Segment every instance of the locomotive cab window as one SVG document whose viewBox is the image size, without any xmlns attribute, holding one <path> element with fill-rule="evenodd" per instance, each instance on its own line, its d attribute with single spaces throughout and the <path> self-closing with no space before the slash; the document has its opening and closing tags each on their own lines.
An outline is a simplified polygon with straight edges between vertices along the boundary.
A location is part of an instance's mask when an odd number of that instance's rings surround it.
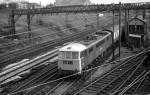
<svg viewBox="0 0 150 95">
<path fill-rule="evenodd" d="M 62 50 L 59 54 L 59 58 L 65 59 L 65 52 L 63 51 Z"/>
<path fill-rule="evenodd" d="M 72 52 L 68 51 L 66 53 L 66 59 L 71 59 L 71 53 Z"/>
<path fill-rule="evenodd" d="M 79 53 L 77 52 L 72 52 L 72 59 L 78 59 L 79 57 Z"/>
</svg>

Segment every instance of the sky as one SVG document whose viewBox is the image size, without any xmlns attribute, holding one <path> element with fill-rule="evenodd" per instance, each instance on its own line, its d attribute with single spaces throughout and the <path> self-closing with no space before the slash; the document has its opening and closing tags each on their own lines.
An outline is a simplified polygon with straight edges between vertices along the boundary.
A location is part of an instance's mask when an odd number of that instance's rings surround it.
<svg viewBox="0 0 150 95">
<path fill-rule="evenodd" d="M 120 1 L 124 3 L 129 3 L 142 2 L 148 2 L 149 1 L 150 2 L 149 0 L 89 0 L 93 3 L 98 4 L 105 3 L 103 4 L 115 3 L 119 3 Z M 26 1 L 40 3 L 40 1 L 42 5 L 45 5 L 50 3 L 54 3 L 56 1 L 54 0 L 26 0 Z M 22 0 L 0 0 L 0 2 L 3 1 L 24 1 Z"/>
</svg>

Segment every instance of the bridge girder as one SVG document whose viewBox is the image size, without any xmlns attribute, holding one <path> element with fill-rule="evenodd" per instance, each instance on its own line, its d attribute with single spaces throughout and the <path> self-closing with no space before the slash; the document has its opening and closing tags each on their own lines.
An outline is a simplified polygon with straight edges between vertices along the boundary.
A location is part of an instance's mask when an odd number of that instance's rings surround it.
<svg viewBox="0 0 150 95">
<path fill-rule="evenodd" d="M 45 8 L 31 9 L 16 9 L 11 11 L 10 15 L 11 21 L 10 19 L 11 30 L 12 32 L 10 33 L 15 33 L 15 22 L 14 17 L 18 15 L 27 15 L 28 23 L 28 30 L 30 30 L 30 16 L 28 15 L 43 14 L 52 14 L 57 13 L 55 14 L 62 13 L 69 13 L 67 14 L 72 13 L 95 13 L 107 11 L 107 12 L 112 11 L 119 11 L 120 9 L 123 10 L 137 10 L 141 9 L 145 10 L 146 9 L 150 9 L 150 2 L 145 2 L 147 3 L 124 3 L 120 4 L 122 3 L 116 4 L 107 4 L 103 5 L 105 4 L 95 5 L 81 5 L 65 6 L 57 6 L 49 8 Z"/>
<path fill-rule="evenodd" d="M 43 14 L 58 13 L 76 13 L 91 12 L 96 12 L 111 11 L 116 10 L 114 11 L 119 11 L 120 6 L 121 8 L 121 10 L 129 10 L 133 9 L 131 10 L 146 9 L 150 9 L 150 3 L 126 3 L 122 4 L 110 4 L 102 5 L 104 4 L 98 5 L 81 5 L 65 6 L 58 6 L 49 8 L 45 8 L 31 9 L 17 9 L 13 10 L 12 14 L 13 13 L 15 15 L 20 15 L 35 14 Z"/>
</svg>

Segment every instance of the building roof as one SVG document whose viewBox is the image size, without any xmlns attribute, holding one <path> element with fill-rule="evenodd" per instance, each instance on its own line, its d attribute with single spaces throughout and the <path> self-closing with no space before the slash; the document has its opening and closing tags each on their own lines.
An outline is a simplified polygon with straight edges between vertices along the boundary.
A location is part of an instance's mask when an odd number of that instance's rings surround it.
<svg viewBox="0 0 150 95">
<path fill-rule="evenodd" d="M 78 43 L 74 43 L 67 45 L 59 49 L 59 51 L 80 51 L 78 52 L 85 50 L 87 47 L 85 45 Z"/>
<path fill-rule="evenodd" d="M 139 21 L 143 23 L 147 22 L 145 20 L 138 17 L 136 17 L 132 18 L 132 19 L 128 21 L 130 23 L 134 21 Z"/>
<path fill-rule="evenodd" d="M 133 34 L 129 34 L 130 37 L 134 37 L 141 38 L 141 35 Z"/>
</svg>

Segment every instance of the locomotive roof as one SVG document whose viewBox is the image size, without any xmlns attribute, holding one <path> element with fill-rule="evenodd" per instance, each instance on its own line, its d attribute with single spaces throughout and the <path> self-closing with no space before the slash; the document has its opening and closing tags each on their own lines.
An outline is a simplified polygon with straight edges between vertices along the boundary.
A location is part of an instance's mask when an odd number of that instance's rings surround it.
<svg viewBox="0 0 150 95">
<path fill-rule="evenodd" d="M 109 33 L 107 31 L 103 31 L 101 32 L 97 32 L 92 34 L 88 36 L 83 40 L 78 42 L 70 43 L 70 44 L 63 47 L 58 50 L 60 51 L 78 51 L 79 52 L 84 50 L 91 46 L 93 43 L 101 39 Z"/>
<path fill-rule="evenodd" d="M 80 51 L 78 52 L 85 50 L 87 47 L 85 45 L 78 43 L 72 43 L 70 44 L 65 46 L 59 49 L 59 51 Z"/>
<path fill-rule="evenodd" d="M 89 47 L 91 44 L 101 39 L 106 35 L 109 33 L 107 31 L 103 31 L 101 32 L 97 32 L 86 37 L 84 40 L 80 41 L 81 44 L 85 44 L 84 45 Z"/>
</svg>

